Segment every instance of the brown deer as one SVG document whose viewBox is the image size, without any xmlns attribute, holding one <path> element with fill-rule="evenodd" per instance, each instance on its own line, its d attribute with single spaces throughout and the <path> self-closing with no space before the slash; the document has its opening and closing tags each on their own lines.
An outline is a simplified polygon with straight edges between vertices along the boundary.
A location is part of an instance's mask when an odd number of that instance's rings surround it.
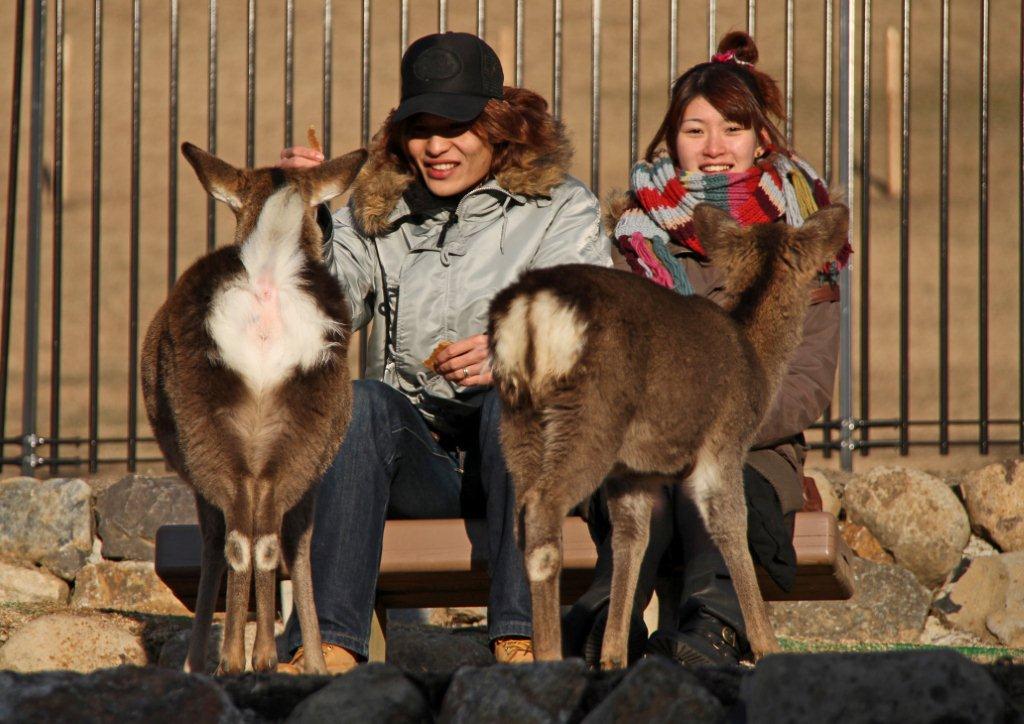
<svg viewBox="0 0 1024 724">
<path fill-rule="evenodd" d="M 309 556 L 316 483 L 339 447 L 351 415 L 351 389 L 346 356 L 350 320 L 340 286 L 321 261 L 322 234 L 315 220 L 316 205 L 345 191 L 366 158 L 365 150 L 355 151 L 307 171 L 236 168 L 186 142 L 181 148 L 209 195 L 228 204 L 238 219 L 233 243 L 198 260 L 179 279 L 149 327 L 142 351 L 142 381 L 147 413 L 159 445 L 170 467 L 194 488 L 203 542 L 201 578 L 185 671 L 203 671 L 210 626 L 225 567 L 229 565 L 225 628 L 218 673 L 229 674 L 244 670 L 244 633 L 254 566 L 257 631 L 251 666 L 258 671 L 274 670 L 277 660 L 273 631 L 276 572 L 282 557 L 291 572 L 296 607 L 305 648 L 306 672 L 325 673 L 311 579 Z"/>
<path fill-rule="evenodd" d="M 703 204 L 694 212 L 698 234 L 713 263 L 725 272 L 728 303 L 724 309 L 705 298 L 679 295 L 629 273 L 590 266 L 573 265 L 530 271 L 496 297 L 490 309 L 490 339 L 494 377 L 503 401 L 502 438 L 515 489 L 520 538 L 531 588 L 535 650 L 539 660 L 561 659 L 559 604 L 562 522 L 572 507 L 606 482 L 612 524 L 613 576 L 608 620 L 602 646 L 601 668 L 616 668 L 625 665 L 629 621 L 640 565 L 647 544 L 654 489 L 668 483 L 683 483 L 697 505 L 732 575 L 755 658 L 778 650 L 749 554 L 741 465 L 799 340 L 812 276 L 845 244 L 849 212 L 841 205 L 815 212 L 800 229 L 780 223 L 741 228 L 723 211 Z"/>
</svg>

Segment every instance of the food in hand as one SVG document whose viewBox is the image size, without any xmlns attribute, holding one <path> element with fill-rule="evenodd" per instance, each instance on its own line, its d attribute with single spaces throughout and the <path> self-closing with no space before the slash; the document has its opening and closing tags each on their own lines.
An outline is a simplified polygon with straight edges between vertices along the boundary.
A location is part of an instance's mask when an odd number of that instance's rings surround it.
<svg viewBox="0 0 1024 724">
<path fill-rule="evenodd" d="M 433 350 L 430 355 L 423 363 L 426 368 L 432 372 L 439 373 L 437 368 L 438 362 L 437 358 L 440 352 L 452 344 L 452 342 L 448 340 L 441 340 Z"/>
<path fill-rule="evenodd" d="M 311 124 L 308 127 L 307 132 L 307 136 L 309 147 L 318 152 L 322 153 L 322 148 L 317 137 L 315 126 Z"/>
</svg>

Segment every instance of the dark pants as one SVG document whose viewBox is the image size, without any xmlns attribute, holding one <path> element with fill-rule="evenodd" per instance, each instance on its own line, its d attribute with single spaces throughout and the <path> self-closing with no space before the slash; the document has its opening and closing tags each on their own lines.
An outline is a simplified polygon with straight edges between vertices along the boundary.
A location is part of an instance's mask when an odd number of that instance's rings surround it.
<svg viewBox="0 0 1024 724">
<path fill-rule="evenodd" d="M 489 634 L 492 639 L 507 636 L 531 636 L 531 613 L 529 589 L 513 526 L 513 490 L 499 442 L 500 402 L 493 389 L 485 394 L 478 420 L 471 420 L 465 476 L 460 470 L 458 459 L 435 440 L 419 412 L 401 393 L 379 381 L 355 381 L 352 419 L 341 448 L 319 486 L 311 551 L 314 594 L 323 640 L 367 656 L 385 518 L 434 518 L 483 517 L 487 520 L 489 557 L 492 581 L 488 605 Z M 294 613 L 288 621 L 285 635 L 290 650 L 294 651 L 302 641 Z"/>
<path fill-rule="evenodd" d="M 679 487 L 665 487 L 657 498 L 652 514 L 650 540 L 641 566 L 635 599 L 633 619 L 639 624 L 653 591 L 660 569 L 682 569 L 671 577 L 673 602 L 662 602 L 661 611 L 674 608 L 676 615 L 660 622 L 661 628 L 674 629 L 702 611 L 712 615 L 735 629 L 741 638 L 745 638 L 745 629 L 737 595 L 723 557 L 711 538 L 694 502 Z M 795 556 L 792 551 L 791 533 L 771 484 L 751 466 L 743 466 L 744 486 L 748 504 L 748 532 L 755 561 L 790 583 L 795 570 Z M 597 616 L 610 596 L 612 566 L 611 523 L 602 497 L 594 496 L 588 509 L 588 524 L 598 547 L 598 561 L 593 584 L 566 616 L 566 644 L 570 654 L 579 652 Z"/>
</svg>

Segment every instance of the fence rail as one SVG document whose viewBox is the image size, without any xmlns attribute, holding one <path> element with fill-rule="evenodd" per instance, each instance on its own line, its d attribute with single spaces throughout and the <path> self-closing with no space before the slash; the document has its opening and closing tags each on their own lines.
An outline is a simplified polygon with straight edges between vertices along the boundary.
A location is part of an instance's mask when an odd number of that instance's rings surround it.
<svg viewBox="0 0 1024 724">
<path fill-rule="evenodd" d="M 1024 122 L 1024 11 L 1019 0 L 953 6 L 948 0 L 874 4 L 869 0 L 531 0 L 306 2 L 93 0 L 92 5 L 61 0 L 16 0 L 0 12 L 0 77 L 9 78 L 6 218 L 0 316 L 0 434 L 3 464 L 30 474 L 156 463 L 160 458 L 147 429 L 139 430 L 138 333 L 185 264 L 230 238 L 230 218 L 193 184 L 178 184 L 180 140 L 204 138 L 210 151 L 253 165 L 273 162 L 280 145 L 292 145 L 296 120 L 319 117 L 324 151 L 363 145 L 397 98 L 399 57 L 412 38 L 442 29 L 476 32 L 497 48 L 510 81 L 540 90 L 572 132 L 579 151 L 574 169 L 600 195 L 625 185 L 629 166 L 661 118 L 670 81 L 683 69 L 706 58 L 726 29 L 746 28 L 758 39 L 763 67 L 780 81 L 788 118 L 786 137 L 843 193 L 853 212 L 854 265 L 842 274 L 841 366 L 836 395 L 811 443 L 851 467 L 858 450 L 931 447 L 944 454 L 968 445 L 984 454 L 997 444 L 1024 454 Z"/>
</svg>

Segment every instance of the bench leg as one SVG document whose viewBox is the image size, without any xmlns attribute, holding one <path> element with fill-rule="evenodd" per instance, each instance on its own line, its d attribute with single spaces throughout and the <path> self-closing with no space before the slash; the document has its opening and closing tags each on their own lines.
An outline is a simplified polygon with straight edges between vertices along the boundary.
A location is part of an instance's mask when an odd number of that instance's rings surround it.
<svg viewBox="0 0 1024 724">
<path fill-rule="evenodd" d="M 387 609 L 379 605 L 375 607 L 372 621 L 369 645 L 369 662 L 384 662 L 386 657 L 387 613 Z"/>
</svg>

